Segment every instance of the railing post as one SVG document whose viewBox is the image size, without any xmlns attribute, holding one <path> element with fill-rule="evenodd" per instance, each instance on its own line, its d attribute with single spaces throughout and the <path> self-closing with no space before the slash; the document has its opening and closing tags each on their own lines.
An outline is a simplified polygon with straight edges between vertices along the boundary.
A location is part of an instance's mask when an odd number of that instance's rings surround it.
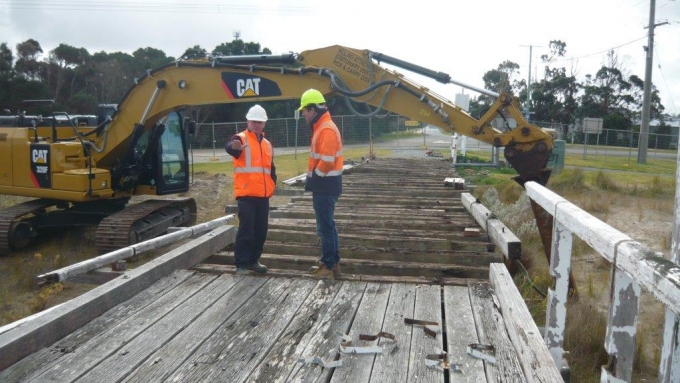
<svg viewBox="0 0 680 383">
<path fill-rule="evenodd" d="M 636 343 L 636 331 L 640 292 L 640 286 L 624 272 L 618 269 L 615 261 L 612 265 L 612 281 L 607 329 L 605 341 L 605 348 L 609 356 L 608 364 L 602 368 L 601 382 L 632 382 L 632 373 Z"/>
<path fill-rule="evenodd" d="M 659 368 L 659 383 L 670 383 L 680 381 L 680 337 L 679 330 L 680 322 L 679 318 L 671 309 L 667 307 L 665 317 L 665 323 L 660 365 Z M 671 260 L 676 264 L 680 263 L 680 167 L 676 169 L 676 185 L 674 209 L 675 213 L 674 222 L 674 226 L 671 245 Z M 680 145 L 678 145 L 678 156 L 676 160 L 678 165 L 680 166 Z"/>
<path fill-rule="evenodd" d="M 553 229 L 553 236 L 550 265 L 550 274 L 554 279 L 554 288 L 548 290 L 546 317 L 546 324 L 544 338 L 546 343 L 558 369 L 562 369 L 562 363 L 564 351 L 563 347 L 566 319 L 566 306 L 568 295 L 572 245 L 572 233 L 559 222 L 555 219 Z"/>
</svg>

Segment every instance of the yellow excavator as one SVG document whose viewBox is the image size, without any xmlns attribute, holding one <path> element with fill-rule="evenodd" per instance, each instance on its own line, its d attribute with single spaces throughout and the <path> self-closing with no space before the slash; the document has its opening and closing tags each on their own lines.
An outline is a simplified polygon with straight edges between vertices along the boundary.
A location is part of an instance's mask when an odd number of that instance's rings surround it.
<svg viewBox="0 0 680 383">
<path fill-rule="evenodd" d="M 517 181 L 521 183 L 531 180 L 546 184 L 551 172 L 546 167 L 552 151 L 554 138 L 551 133 L 529 123 L 520 112 L 518 99 L 507 94 L 498 94 L 454 81 L 450 76 L 376 52 L 339 46 L 330 46 L 297 54 L 211 57 L 199 60 L 182 60 L 149 71 L 130 88 L 119 104 L 111 107 L 105 118 L 97 125 L 91 126 L 63 113 L 55 113 L 48 124 L 19 115 L 14 127 L 0 127 L 0 194 L 30 197 L 36 198 L 0 211 L 0 254 L 7 254 L 26 245 L 39 232 L 55 227 L 98 225 L 96 244 L 100 252 L 107 252 L 160 235 L 172 226 L 192 225 L 196 218 L 196 203 L 190 198 L 163 199 L 153 198 L 137 204 L 127 204 L 131 197 L 137 195 L 168 195 L 189 190 L 188 133 L 196 124 L 179 114 L 184 107 L 195 105 L 297 99 L 307 89 L 314 88 L 329 96 L 341 96 L 504 148 L 506 160 L 518 173 Z M 383 63 L 435 79 L 440 82 L 456 84 L 496 98 L 491 108 L 478 120 L 449 101 L 382 64 Z M 498 117 L 516 121 L 503 129 L 493 128 L 492 121 Z"/>
</svg>

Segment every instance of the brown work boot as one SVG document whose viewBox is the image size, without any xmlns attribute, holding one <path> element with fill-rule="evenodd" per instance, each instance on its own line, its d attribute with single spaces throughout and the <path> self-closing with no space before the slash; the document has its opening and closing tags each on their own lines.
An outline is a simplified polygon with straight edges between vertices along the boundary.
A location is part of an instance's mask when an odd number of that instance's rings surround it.
<svg viewBox="0 0 680 383">
<path fill-rule="evenodd" d="M 330 280 L 335 279 L 333 270 L 328 269 L 326 265 L 324 264 L 319 265 L 321 266 L 314 266 L 310 268 L 310 275 L 312 278 L 319 279 L 328 279 Z"/>
<path fill-rule="evenodd" d="M 310 269 L 310 273 L 313 277 L 316 273 L 321 272 L 318 270 L 322 267 L 327 271 L 328 269 L 326 265 L 319 260 L 317 260 L 317 262 L 318 266 L 312 266 Z M 342 276 L 341 271 L 339 263 L 333 267 L 332 271 L 333 279 L 338 279 Z"/>
</svg>

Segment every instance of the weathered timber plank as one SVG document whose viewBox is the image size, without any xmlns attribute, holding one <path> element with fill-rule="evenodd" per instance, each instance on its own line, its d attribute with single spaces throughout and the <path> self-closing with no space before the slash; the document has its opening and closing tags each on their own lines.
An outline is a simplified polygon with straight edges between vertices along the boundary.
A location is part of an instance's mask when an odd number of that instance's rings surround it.
<svg viewBox="0 0 680 383">
<path fill-rule="evenodd" d="M 384 214 L 388 212 L 392 215 L 402 215 L 418 217 L 425 216 L 446 216 L 450 213 L 466 214 L 466 210 L 462 206 L 457 208 L 445 208 L 441 207 L 421 208 L 401 206 L 385 205 L 361 205 L 353 204 L 345 206 L 337 206 L 335 211 L 339 214 L 349 214 L 353 213 L 358 214 Z M 313 207 L 308 204 L 301 204 L 297 205 L 289 204 L 275 210 L 282 211 L 313 211 Z"/>
<path fill-rule="evenodd" d="M 342 260 L 359 259 L 371 259 L 375 261 L 404 261 L 443 264 L 453 264 L 461 266 L 484 266 L 488 268 L 489 263 L 503 262 L 502 254 L 487 252 L 476 252 L 439 250 L 424 252 L 406 249 L 390 248 L 369 248 L 357 246 L 340 246 L 340 252 Z M 321 250 L 319 245 L 287 243 L 272 241 L 266 241 L 264 250 L 266 254 L 287 255 L 293 254 L 303 256 L 319 257 Z M 228 264 L 229 261 L 218 259 L 230 254 L 231 252 L 222 251 L 206 259 L 203 263 Z M 488 276 L 483 277 L 487 280 Z"/>
<path fill-rule="evenodd" d="M 154 353 L 125 379 L 125 383 L 140 382 L 150 382 L 163 381 L 183 363 L 193 356 L 197 348 L 216 331 L 216 329 L 233 316 L 236 311 L 245 304 L 249 304 L 249 300 L 262 286 L 267 280 L 263 278 L 235 278 L 225 275 L 223 278 L 235 284 L 233 288 L 223 291 L 223 295 L 216 301 L 199 317 Z"/>
<path fill-rule="evenodd" d="M 414 276 L 437 278 L 443 277 L 472 278 L 482 279 L 488 272 L 488 265 L 476 266 L 461 266 L 453 264 L 395 261 L 381 261 L 350 259 L 342 259 L 341 264 L 342 272 L 346 274 L 379 275 Z M 262 254 L 260 261 L 270 267 L 276 269 L 288 269 L 307 270 L 316 264 L 318 257 L 287 255 L 280 255 Z M 233 253 L 220 253 L 219 257 L 212 257 L 210 261 L 219 262 L 228 265 L 234 264 Z"/>
<path fill-rule="evenodd" d="M 29 354 L 52 344 L 118 304 L 125 301 L 163 277 L 178 269 L 191 267 L 235 240 L 235 228 L 231 226 L 223 226 L 181 246 L 170 252 L 126 273 L 124 277 L 113 280 L 61 305 L 47 315 L 39 317 L 25 325 L 0 335 L 0 371 Z"/>
<path fill-rule="evenodd" d="M 29 381 L 37 376 L 41 372 L 49 369 L 65 355 L 73 352 L 82 345 L 92 339 L 108 332 L 119 323 L 143 310 L 156 302 L 190 277 L 196 273 L 192 271 L 179 270 L 174 273 L 160 280 L 122 304 L 118 305 L 53 345 L 42 349 L 29 355 L 0 373 L 0 381 L 7 382 Z"/>
<path fill-rule="evenodd" d="M 288 382 L 287 378 L 297 364 L 298 359 L 314 334 L 313 330 L 318 324 L 318 320 L 323 317 L 330 308 L 342 284 L 338 283 L 317 282 L 314 287 L 292 319 L 282 335 L 268 352 L 263 361 L 252 372 L 248 378 L 248 382 L 263 383 L 279 383 Z"/>
<path fill-rule="evenodd" d="M 466 286 L 471 281 L 480 281 L 482 280 L 471 278 L 458 278 L 450 277 L 430 278 L 411 276 L 362 275 L 343 273 L 338 280 L 342 280 L 358 282 L 397 283 L 420 284 L 450 285 L 461 286 Z M 287 269 L 283 270 L 277 269 L 270 269 L 265 276 L 270 277 L 285 277 L 308 278 L 309 274 L 307 270 L 297 270 Z M 235 273 L 235 267 L 227 265 L 205 265 L 201 264 L 191 268 L 198 271 L 215 274 Z"/>
<path fill-rule="evenodd" d="M 190 298 L 217 279 L 213 276 L 196 274 L 177 287 L 146 307 L 133 315 L 85 342 L 77 345 L 72 351 L 63 355 L 55 364 L 44 370 L 40 374 L 34 381 L 46 382 L 50 381 L 65 382 L 72 382 L 79 378 L 110 356 L 121 350 L 129 340 L 133 339 L 142 334 L 177 307 L 183 304 Z"/>
<path fill-rule="evenodd" d="M 342 282 L 343 286 L 336 296 L 328 310 L 324 314 L 320 312 L 315 324 L 309 332 L 313 334 L 303 348 L 298 348 L 301 352 L 300 357 L 322 357 L 327 360 L 336 360 L 339 356 L 337 350 L 340 343 L 340 338 L 337 333 L 347 333 L 353 320 L 366 287 L 366 283 L 350 282 Z M 327 369 L 315 364 L 296 364 L 285 382 L 312 383 L 328 382 L 334 369 Z M 322 283 L 339 283 L 337 282 L 323 281 Z"/>
<path fill-rule="evenodd" d="M 375 335 L 382 331 L 383 323 L 391 288 L 391 284 L 368 284 L 355 318 L 348 335 L 352 337 L 352 345 L 359 347 L 373 346 L 379 343 L 377 340 L 371 342 L 359 340 L 360 335 Z M 342 354 L 343 366 L 335 369 L 330 383 L 345 383 L 368 382 L 371 374 L 375 358 L 375 354 Z"/>
<path fill-rule="evenodd" d="M 468 288 L 464 287 L 445 286 L 444 291 L 445 329 L 446 328 L 449 358 L 450 362 L 460 365 L 463 372 L 459 373 L 452 370 L 449 371 L 449 381 L 453 383 L 462 382 L 468 383 L 477 382 L 487 382 L 483 363 L 467 354 L 467 346 L 472 343 L 479 343 L 475 326 L 474 316 L 472 310 Z"/>
<path fill-rule="evenodd" d="M 366 219 L 360 220 L 342 220 L 336 219 L 336 225 L 339 231 L 362 228 L 360 229 L 378 229 L 415 230 L 446 231 L 462 230 L 467 227 L 477 226 L 477 223 L 470 217 L 461 217 L 454 219 L 442 219 L 438 222 L 434 223 L 430 220 L 402 219 L 396 220 L 391 217 L 385 217 L 385 219 L 370 220 Z M 274 229 L 284 229 L 293 230 L 299 227 L 303 227 L 306 231 L 308 227 L 315 227 L 315 219 L 297 219 L 273 218 L 269 220 L 269 228 Z"/>
<path fill-rule="evenodd" d="M 490 269 L 490 281 L 498 298 L 506 327 L 510 338 L 517 352 L 526 377 L 529 382 L 563 382 L 562 377 L 529 311 L 504 264 L 491 264 Z"/>
<path fill-rule="evenodd" d="M 371 235 L 359 235 L 339 233 L 339 237 L 340 243 L 350 243 L 353 245 L 388 248 L 392 247 L 401 248 L 406 248 L 423 251 L 438 250 L 451 250 L 481 252 L 493 251 L 494 245 L 484 241 L 481 237 L 476 238 L 460 236 L 453 240 L 434 238 L 406 237 L 391 238 Z M 315 244 L 319 241 L 318 236 L 314 233 L 296 232 L 281 230 L 268 230 L 268 237 L 272 240 L 284 242 L 297 242 L 311 244 Z"/>
<path fill-rule="evenodd" d="M 317 280 L 303 280 L 299 279 L 293 281 L 290 287 L 284 293 L 283 299 L 278 305 L 265 301 L 264 305 L 269 306 L 256 329 L 260 331 L 252 335 L 256 338 L 249 342 L 247 336 L 241 340 L 249 346 L 241 356 L 240 360 L 252 359 L 247 364 L 241 362 L 239 367 L 239 356 L 233 349 L 229 351 L 230 359 L 236 359 L 236 362 L 224 360 L 220 361 L 223 366 L 222 370 L 228 373 L 233 372 L 231 381 L 235 383 L 250 381 L 250 376 L 254 369 L 262 364 L 270 362 L 267 358 L 269 352 L 285 333 L 284 332 L 296 331 L 299 329 L 289 327 L 292 320 L 310 296 L 311 291 L 317 286 Z"/>
<path fill-rule="evenodd" d="M 461 200 L 459 196 L 449 196 L 437 199 L 426 197 L 414 196 L 404 197 L 394 196 L 396 197 L 388 199 L 390 204 L 420 205 L 423 204 L 425 205 L 439 202 L 444 205 L 451 206 L 455 205 L 462 206 Z M 345 204 L 351 201 L 366 202 L 375 202 L 373 201 L 385 202 L 385 197 L 373 193 L 359 194 L 347 194 L 343 193 L 342 197 L 338 201 L 339 204 L 341 201 Z M 310 204 L 312 203 L 312 197 L 310 193 L 308 194 L 291 198 L 291 202 L 296 204 L 300 202 Z"/>
<path fill-rule="evenodd" d="M 521 241 L 514 234 L 483 205 L 476 200 L 471 194 L 463 194 L 461 198 L 465 207 L 475 219 L 481 227 L 485 229 L 491 239 L 498 247 L 501 252 L 509 259 L 520 259 L 521 255 Z"/>
<path fill-rule="evenodd" d="M 316 281 L 273 278 L 227 322 L 222 325 L 203 345 L 192 358 L 191 363 L 186 363 L 168 379 L 172 381 L 203 382 L 244 382 L 252 370 L 259 364 L 287 326 L 298 309 L 314 286 Z"/>
<path fill-rule="evenodd" d="M 469 291 L 478 337 L 480 343 L 494 345 L 495 351 L 496 365 L 482 360 L 477 363 L 484 364 L 488 382 L 521 383 L 526 382 L 517 354 L 509 338 L 503 323 L 504 319 L 495 301 L 494 292 L 487 282 L 482 283 L 469 283 Z"/>
<path fill-rule="evenodd" d="M 441 291 L 439 286 L 418 286 L 416 290 L 416 297 L 414 315 L 414 319 L 429 321 L 434 321 L 440 324 L 436 338 L 427 335 L 420 326 L 413 326 L 412 331 L 412 337 L 410 355 L 409 361 L 408 382 L 416 383 L 420 382 L 425 383 L 444 383 L 444 371 L 440 368 L 427 366 L 425 357 L 429 354 L 435 354 L 439 350 L 443 350 L 442 332 Z"/>
<path fill-rule="evenodd" d="M 416 285 L 392 284 L 389 299 L 382 330 L 396 336 L 396 343 L 386 339 L 380 339 L 379 345 L 384 348 L 384 352 L 376 356 L 371 376 L 370 383 L 390 383 L 403 381 L 408 372 L 412 333 L 412 328 L 404 323 L 404 318 L 413 318 L 414 314 L 416 290 Z"/>
<path fill-rule="evenodd" d="M 155 363 L 149 357 L 164 345 L 175 337 L 220 299 L 223 294 L 233 288 L 237 281 L 233 278 L 227 277 L 221 277 L 198 293 L 197 297 L 201 299 L 190 299 L 178 306 L 171 312 L 157 322 L 146 331 L 125 344 L 122 348 L 99 364 L 78 380 L 79 382 L 108 383 L 119 382 L 131 373 L 143 363 Z"/>
<path fill-rule="evenodd" d="M 444 222 L 455 222 L 459 219 L 468 219 L 471 217 L 466 213 L 451 213 L 447 214 L 443 213 L 434 215 L 430 214 L 422 215 L 409 214 L 405 217 L 419 221 Z M 338 220 L 378 220 L 386 218 L 385 211 L 363 211 L 359 214 L 352 212 L 336 212 L 333 217 Z M 282 218 L 315 219 L 315 212 L 311 209 L 297 210 L 288 210 L 284 208 L 270 211 L 269 218 Z M 388 218 L 394 218 L 394 215 L 388 215 Z"/>
<path fill-rule="evenodd" d="M 341 224 L 336 224 L 338 232 L 344 235 L 360 235 L 369 231 L 372 236 L 385 237 L 436 237 L 440 239 L 458 240 L 470 236 L 465 234 L 465 230 L 469 229 L 471 226 L 463 226 L 449 227 L 449 230 L 433 230 L 428 227 L 416 228 L 406 227 L 408 228 L 383 228 L 371 226 L 362 227 L 348 226 Z M 286 232 L 312 234 L 316 234 L 316 227 L 315 223 L 311 222 L 310 223 L 293 226 L 288 225 L 282 226 L 275 224 L 269 226 L 269 230 L 276 230 Z M 485 234 L 476 236 L 478 241 L 490 241 L 489 237 Z"/>
</svg>

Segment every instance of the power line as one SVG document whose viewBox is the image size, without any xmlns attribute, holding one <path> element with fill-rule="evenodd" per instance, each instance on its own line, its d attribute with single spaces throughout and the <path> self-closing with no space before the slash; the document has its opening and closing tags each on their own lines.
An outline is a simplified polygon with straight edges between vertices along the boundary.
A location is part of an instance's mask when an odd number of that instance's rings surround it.
<svg viewBox="0 0 680 383">
<path fill-rule="evenodd" d="M 663 80 L 668 92 L 668 97 L 670 98 L 672 107 L 674 113 L 676 113 L 675 104 L 675 102 L 673 98 L 672 93 L 665 78 L 664 72 L 663 72 L 662 68 L 658 54 L 658 51 L 655 51 L 656 59 L 658 64 L 657 64 Z"/>
<path fill-rule="evenodd" d="M 280 14 L 310 14 L 310 7 L 288 6 L 279 6 L 273 7 L 249 5 L 231 5 L 216 3 L 203 4 L 187 3 L 149 2 L 134 2 L 130 1 L 112 2 L 58 0 L 54 1 L 38 0 L 24 0 L 20 3 L 9 0 L 0 0 L 0 5 L 6 9 L 25 10 L 68 11 L 146 12 L 171 12 L 194 13 L 221 13 L 244 14 L 263 14 L 273 12 Z"/>
<path fill-rule="evenodd" d="M 612 50 L 617 49 L 647 38 L 647 36 L 643 36 L 643 37 L 638 38 L 629 42 L 613 47 L 604 50 L 599 52 L 585 55 L 573 58 L 568 58 L 556 60 L 553 62 L 556 62 L 571 61 L 580 59 L 590 57 L 611 51 Z"/>
</svg>

